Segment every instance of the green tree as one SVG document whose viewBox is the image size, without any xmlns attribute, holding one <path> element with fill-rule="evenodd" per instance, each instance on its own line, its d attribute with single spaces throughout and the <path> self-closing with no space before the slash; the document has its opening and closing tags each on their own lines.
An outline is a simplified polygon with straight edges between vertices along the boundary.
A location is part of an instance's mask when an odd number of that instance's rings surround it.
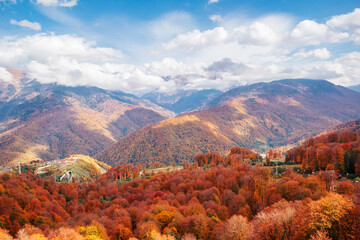
<svg viewBox="0 0 360 240">
<path fill-rule="evenodd" d="M 344 160 L 346 173 L 351 173 L 351 161 L 352 161 L 350 152 L 347 150 L 345 150 L 344 155 Z"/>
</svg>

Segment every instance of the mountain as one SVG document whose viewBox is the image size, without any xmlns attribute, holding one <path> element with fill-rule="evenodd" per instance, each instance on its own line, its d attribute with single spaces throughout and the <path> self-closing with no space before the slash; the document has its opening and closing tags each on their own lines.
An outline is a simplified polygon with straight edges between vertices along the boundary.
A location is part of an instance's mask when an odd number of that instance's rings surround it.
<svg viewBox="0 0 360 240">
<path fill-rule="evenodd" d="M 352 86 L 348 87 L 348 88 L 358 92 L 360 92 L 360 85 L 354 85 L 356 86 Z"/>
<path fill-rule="evenodd" d="M 201 110 L 210 102 L 214 99 L 222 94 L 223 92 L 213 89 L 206 89 L 204 90 L 179 90 L 173 93 L 166 93 L 152 92 L 145 94 L 142 98 L 149 100 L 154 103 L 178 114 L 195 110 Z"/>
<path fill-rule="evenodd" d="M 333 127 L 331 127 L 322 133 L 320 134 L 326 134 L 334 132 L 336 133 L 341 132 L 354 132 L 360 134 L 360 119 L 356 120 L 355 120 L 340 124 Z"/>
<path fill-rule="evenodd" d="M 1 92 L 0 99 L 0 165 L 7 163 L 11 164 L 15 161 L 27 162 L 37 158 L 48 160 L 66 157 L 71 154 L 82 154 L 91 156 L 113 144 L 121 138 L 147 125 L 152 124 L 175 115 L 168 110 L 133 95 L 117 91 L 110 91 L 94 87 L 67 87 L 54 84 L 43 84 L 27 78 L 25 74 L 19 71 L 11 71 L 15 74 L 12 82 L 0 81 Z"/>
<path fill-rule="evenodd" d="M 261 152 L 273 147 L 294 143 L 301 139 L 316 135 L 331 126 L 354 119 L 360 118 L 360 93 L 333 84 L 324 80 L 292 79 L 263 83 L 258 83 L 233 89 L 216 98 L 208 105 L 209 109 L 180 115 L 174 118 L 168 119 L 142 129 L 122 139 L 116 144 L 95 156 L 99 160 L 103 161 L 111 165 L 118 165 L 124 163 L 139 163 L 146 165 L 156 162 L 168 164 L 173 162 L 180 163 L 190 160 L 194 154 L 211 151 L 217 151 L 224 152 L 231 147 L 236 146 L 246 147 Z"/>
</svg>

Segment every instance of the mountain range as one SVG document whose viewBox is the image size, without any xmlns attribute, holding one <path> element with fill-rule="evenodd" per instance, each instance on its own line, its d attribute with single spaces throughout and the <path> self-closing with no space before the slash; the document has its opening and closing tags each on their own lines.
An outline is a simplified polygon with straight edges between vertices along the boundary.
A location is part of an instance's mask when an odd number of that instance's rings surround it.
<svg viewBox="0 0 360 240">
<path fill-rule="evenodd" d="M 360 85 L 356 85 L 354 86 L 350 86 L 349 89 L 351 89 L 355 91 L 360 92 Z"/>
<path fill-rule="evenodd" d="M 217 90 L 178 90 L 173 93 L 165 93 L 151 92 L 141 97 L 119 91 L 113 91 L 87 86 L 70 87 L 53 84 L 44 84 L 28 78 L 25 73 L 15 70 L 10 70 L 14 77 L 10 82 L 0 80 L 0 165 L 13 165 L 19 162 L 28 162 L 38 158 L 48 160 L 64 158 L 72 154 L 80 154 L 92 156 L 112 166 L 128 163 L 148 165 L 155 163 L 169 164 L 174 163 L 180 164 L 191 160 L 196 154 L 211 151 L 218 151 L 225 154 L 228 149 L 235 146 L 245 147 L 261 153 L 271 148 L 291 144 L 320 133 L 328 128 L 344 122 L 360 118 L 360 93 L 331 83 L 324 80 L 298 79 L 287 79 L 264 83 L 259 83 L 235 88 L 223 93 Z"/>
<path fill-rule="evenodd" d="M 207 104 L 223 93 L 221 91 L 213 89 L 206 89 L 202 90 L 178 90 L 174 92 L 167 93 L 159 92 L 151 92 L 146 94 L 141 97 L 147 99 L 156 104 L 174 112 L 178 114 L 195 110 L 202 110 L 206 108 Z"/>
<path fill-rule="evenodd" d="M 209 103 L 206 110 L 186 113 L 180 115 L 143 128 L 123 138 L 119 142 L 96 155 L 97 159 L 114 166 L 125 163 L 131 163 L 149 165 L 156 162 L 167 164 L 174 162 L 178 164 L 191 160 L 195 154 L 212 151 L 226 152 L 230 147 L 237 146 L 246 147 L 261 152 L 275 147 L 297 142 L 299 140 L 313 136 L 332 126 L 351 120 L 360 118 L 360 93 L 331 83 L 324 80 L 294 79 L 289 79 L 263 83 L 259 83 L 232 89 L 219 96 Z"/>
<path fill-rule="evenodd" d="M 94 87 L 81 86 L 77 87 L 67 87 L 54 84 L 42 84 L 29 78 L 21 71 L 11 70 L 15 78 L 10 82 L 0 81 L 0 164 L 15 164 L 15 162 L 28 162 L 37 158 L 48 160 L 66 157 L 71 154 L 93 155 L 116 142 L 123 137 L 149 124 L 155 123 L 175 115 L 174 113 L 157 105 L 133 95 L 117 91 L 110 91 Z"/>
</svg>

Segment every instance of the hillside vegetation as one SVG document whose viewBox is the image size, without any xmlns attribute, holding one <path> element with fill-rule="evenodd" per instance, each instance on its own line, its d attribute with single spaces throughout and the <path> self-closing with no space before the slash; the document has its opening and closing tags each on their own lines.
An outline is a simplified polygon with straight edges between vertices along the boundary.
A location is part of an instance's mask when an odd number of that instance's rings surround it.
<svg viewBox="0 0 360 240">
<path fill-rule="evenodd" d="M 185 166 L 185 170 L 157 174 L 141 178 L 138 168 L 126 165 L 113 168 L 94 182 L 57 184 L 53 178 L 41 178 L 34 174 L 11 175 L 7 173 L 0 175 L 0 238 L 6 236 L 11 239 L 2 229 L 7 230 L 13 236 L 23 234 L 44 239 L 131 239 L 159 240 L 163 239 L 170 240 L 208 239 L 212 240 L 235 239 L 272 239 L 276 240 L 287 239 L 295 240 L 310 239 L 355 239 L 360 233 L 360 183 L 352 183 L 346 180 L 334 182 L 333 178 L 328 178 L 328 171 L 305 177 L 296 173 L 290 167 L 280 179 L 269 167 L 253 166 L 242 162 L 247 158 L 253 158 L 253 152 L 236 147 L 226 159 L 222 159 L 215 153 L 197 156 L 198 162 L 192 166 Z"/>
<path fill-rule="evenodd" d="M 355 120 L 331 128 L 319 135 L 315 137 L 307 139 L 301 144 L 287 151 L 287 161 L 301 164 L 301 171 L 312 172 L 323 170 L 335 170 L 336 174 L 347 175 L 360 177 L 360 139 L 359 135 L 360 131 L 360 120 Z"/>
</svg>

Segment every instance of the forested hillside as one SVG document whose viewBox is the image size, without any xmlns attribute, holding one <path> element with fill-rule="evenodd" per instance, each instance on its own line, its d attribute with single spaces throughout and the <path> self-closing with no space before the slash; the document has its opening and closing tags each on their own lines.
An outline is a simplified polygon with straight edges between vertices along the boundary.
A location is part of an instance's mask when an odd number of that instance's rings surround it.
<svg viewBox="0 0 360 240">
<path fill-rule="evenodd" d="M 360 139 L 359 135 L 360 125 L 360 120 L 356 120 L 339 125 L 331 128 L 321 135 L 308 139 L 302 144 L 289 150 L 287 153 L 287 161 L 301 164 L 301 168 L 303 171 L 312 172 L 323 170 L 336 170 L 337 173 L 343 175 L 351 175 L 360 177 Z"/>
</svg>

